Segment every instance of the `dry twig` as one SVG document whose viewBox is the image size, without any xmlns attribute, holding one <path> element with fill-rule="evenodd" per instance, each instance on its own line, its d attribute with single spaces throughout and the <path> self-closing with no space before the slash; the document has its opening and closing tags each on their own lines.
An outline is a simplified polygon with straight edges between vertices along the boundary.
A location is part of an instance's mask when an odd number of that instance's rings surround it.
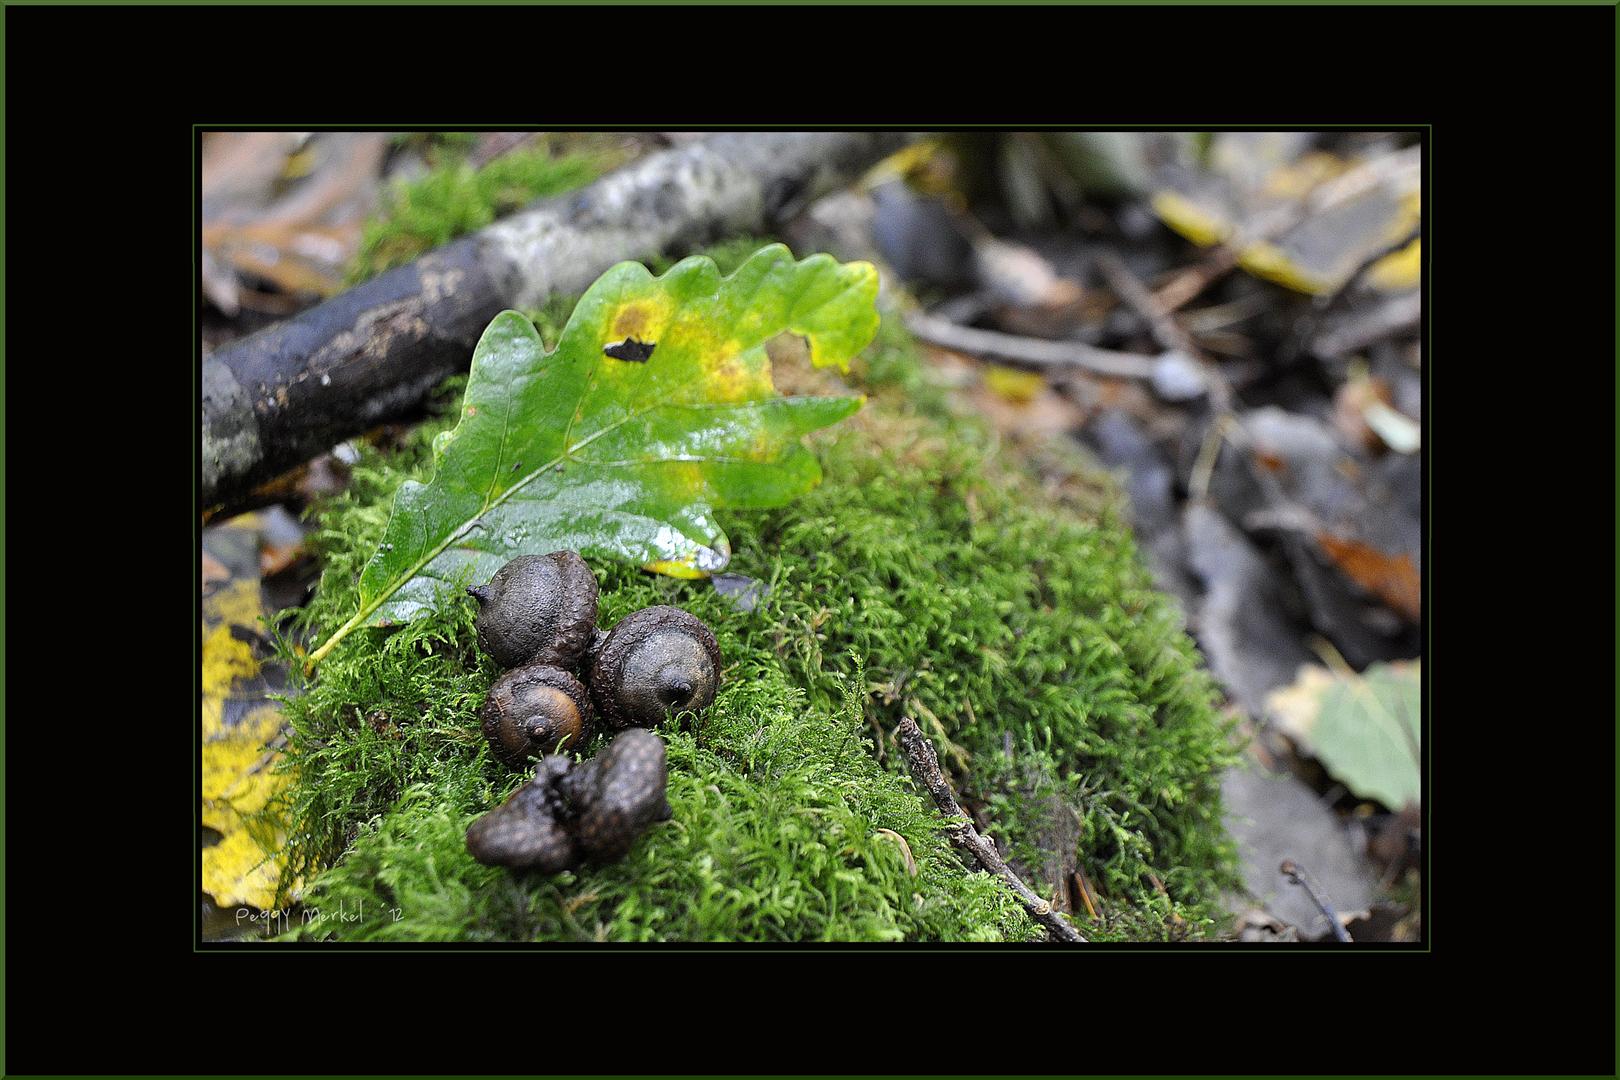
<svg viewBox="0 0 1620 1080">
<path fill-rule="evenodd" d="M 1319 888 L 1310 874 L 1291 860 L 1284 860 L 1279 869 L 1292 883 L 1303 887 L 1312 901 L 1328 921 L 1337 940 L 1343 942 L 1353 941 L 1340 918 L 1323 896 L 1319 894 Z"/>
<path fill-rule="evenodd" d="M 1205 381 L 1217 410 L 1228 414 L 1232 409 L 1233 392 L 1229 384 L 1188 332 L 1179 325 L 1172 314 L 1134 273 L 1114 253 L 1105 251 L 1099 255 L 1097 265 L 1118 297 L 1149 324 L 1155 339 L 1163 349 L 1180 352 L 1198 362 L 1205 375 Z"/>
<path fill-rule="evenodd" d="M 1042 898 L 1031 890 L 1009 867 L 989 840 L 977 832 L 967 814 L 961 809 L 940 769 L 937 757 L 931 745 L 912 719 L 907 716 L 897 727 L 896 736 L 907 757 L 913 776 L 925 786 L 940 812 L 950 819 L 948 827 L 952 841 L 969 853 L 989 872 L 1003 879 L 1013 890 L 1032 917 L 1045 928 L 1053 940 L 1084 943 L 1086 939 Z"/>
<path fill-rule="evenodd" d="M 1154 357 L 1108 350 L 1075 341 L 1052 341 L 960 326 L 937 317 L 917 312 L 906 316 L 906 326 L 920 340 L 954 351 L 1040 369 L 1077 368 L 1095 374 L 1113 378 L 1146 379 L 1152 376 Z"/>
</svg>

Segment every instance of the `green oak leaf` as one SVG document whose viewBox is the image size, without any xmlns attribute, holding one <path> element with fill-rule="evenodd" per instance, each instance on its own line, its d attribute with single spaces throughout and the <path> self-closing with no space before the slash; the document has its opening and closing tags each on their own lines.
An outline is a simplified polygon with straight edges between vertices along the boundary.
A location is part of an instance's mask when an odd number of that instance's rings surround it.
<svg viewBox="0 0 1620 1080">
<path fill-rule="evenodd" d="M 781 397 L 775 391 L 765 343 L 784 331 L 805 337 L 814 366 L 846 366 L 877 332 L 877 271 L 867 262 L 843 264 L 823 254 L 796 263 L 785 245 L 771 245 L 754 254 L 727 279 L 706 256 L 685 259 L 657 278 L 639 263 L 618 263 L 594 283 L 579 301 L 553 352 L 547 354 L 533 323 L 514 310 L 496 315 L 475 349 L 460 422 L 434 442 L 434 474 L 427 483 L 407 482 L 399 489 L 383 542 L 360 576 L 360 611 L 310 658 L 316 662 L 355 626 L 406 622 L 443 601 L 455 588 L 485 580 L 515 556 L 570 548 L 588 557 L 619 558 L 674 576 L 699 577 L 720 570 L 730 561 L 730 545 L 714 517 L 715 509 L 778 507 L 819 483 L 820 467 L 798 438 L 853 414 L 865 400 L 859 397 Z"/>
</svg>

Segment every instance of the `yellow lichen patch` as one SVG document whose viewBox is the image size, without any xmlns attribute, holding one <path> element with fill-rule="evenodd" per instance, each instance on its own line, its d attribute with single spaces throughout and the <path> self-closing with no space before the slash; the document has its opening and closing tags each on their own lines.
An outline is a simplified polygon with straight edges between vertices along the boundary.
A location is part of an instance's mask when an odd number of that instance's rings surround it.
<svg viewBox="0 0 1620 1080">
<path fill-rule="evenodd" d="M 220 834 L 221 841 L 202 850 L 203 888 L 220 906 L 245 905 L 266 910 L 274 905 L 281 864 L 273 857 L 282 840 L 272 827 L 248 819 L 264 809 L 286 780 L 272 771 L 279 754 L 267 746 L 279 733 L 282 720 L 278 709 L 268 701 L 255 704 L 228 720 L 226 706 L 234 691 L 244 696 L 261 691 L 253 684 L 260 667 L 249 643 L 232 634 L 232 626 L 254 628 L 261 612 L 259 583 L 255 578 L 230 581 L 204 599 L 201 686 L 202 791 L 201 823 Z"/>
<path fill-rule="evenodd" d="M 1232 225 L 1174 190 L 1161 190 L 1152 196 L 1151 204 L 1155 212 L 1166 225 L 1199 246 L 1210 246 L 1224 241 L 1231 233 Z"/>
</svg>

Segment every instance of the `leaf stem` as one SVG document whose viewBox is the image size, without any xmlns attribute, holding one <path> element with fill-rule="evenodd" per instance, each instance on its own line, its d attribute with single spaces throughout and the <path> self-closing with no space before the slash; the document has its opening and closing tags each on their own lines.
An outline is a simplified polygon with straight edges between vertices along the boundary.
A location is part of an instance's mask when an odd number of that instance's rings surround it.
<svg viewBox="0 0 1620 1080">
<path fill-rule="evenodd" d="M 345 637 L 358 625 L 375 610 L 375 605 L 368 610 L 364 607 L 333 633 L 321 646 L 308 656 L 305 663 L 306 671 L 311 669 L 317 664 Z"/>
</svg>

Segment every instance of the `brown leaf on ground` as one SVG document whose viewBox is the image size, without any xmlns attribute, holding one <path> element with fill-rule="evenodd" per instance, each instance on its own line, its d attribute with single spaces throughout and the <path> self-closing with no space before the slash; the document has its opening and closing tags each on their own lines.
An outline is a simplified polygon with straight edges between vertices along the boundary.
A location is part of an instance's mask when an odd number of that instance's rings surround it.
<svg viewBox="0 0 1620 1080">
<path fill-rule="evenodd" d="M 1317 542 L 1346 575 L 1407 618 L 1417 622 L 1421 614 L 1421 577 L 1410 554 L 1392 556 L 1359 541 L 1340 537 L 1320 530 L 1316 535 Z"/>
<path fill-rule="evenodd" d="M 202 161 L 204 292 L 225 314 L 235 314 L 236 306 L 279 307 L 275 298 L 240 286 L 241 275 L 265 281 L 287 294 L 327 296 L 341 288 L 343 269 L 359 240 L 361 225 L 376 199 L 390 136 L 385 133 L 327 133 L 307 139 L 294 133 L 230 132 L 214 134 L 204 147 Z"/>
</svg>

